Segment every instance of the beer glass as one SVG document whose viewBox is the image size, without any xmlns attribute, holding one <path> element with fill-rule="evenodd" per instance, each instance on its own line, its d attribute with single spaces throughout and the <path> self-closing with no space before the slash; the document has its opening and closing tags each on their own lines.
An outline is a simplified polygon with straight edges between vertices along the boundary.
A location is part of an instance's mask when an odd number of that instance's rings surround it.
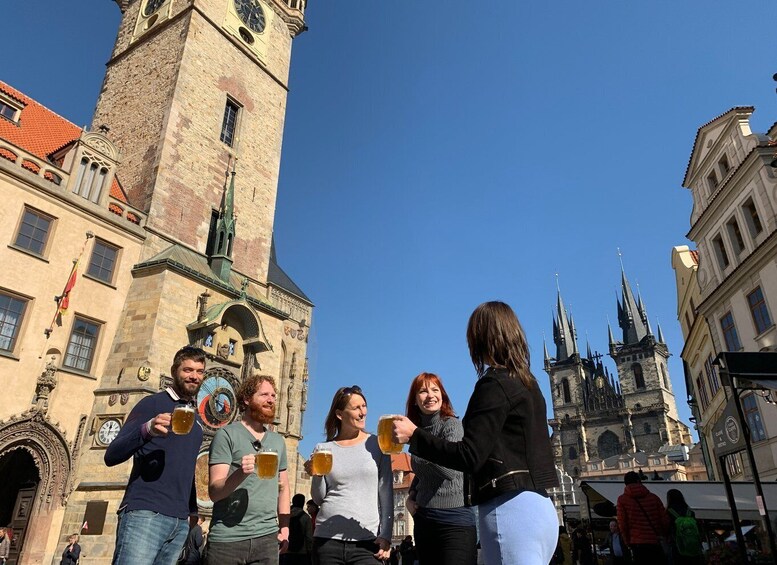
<svg viewBox="0 0 777 565">
<path fill-rule="evenodd" d="M 396 454 L 402 452 L 403 445 L 393 441 L 393 420 L 402 416 L 395 414 L 393 415 L 384 415 L 380 417 L 378 425 L 378 441 L 381 451 L 385 454 Z"/>
<path fill-rule="evenodd" d="M 259 479 L 271 479 L 276 478 L 278 470 L 278 456 L 277 452 L 264 449 L 255 454 L 255 464 L 257 475 Z"/>
<path fill-rule="evenodd" d="M 321 446 L 316 446 L 311 457 L 311 474 L 314 476 L 323 476 L 329 474 L 332 470 L 333 458 L 331 449 Z"/>
<path fill-rule="evenodd" d="M 173 434 L 182 435 L 186 435 L 191 431 L 195 418 L 195 408 L 189 404 L 184 405 L 177 405 L 173 411 L 171 419 L 171 426 Z"/>
</svg>

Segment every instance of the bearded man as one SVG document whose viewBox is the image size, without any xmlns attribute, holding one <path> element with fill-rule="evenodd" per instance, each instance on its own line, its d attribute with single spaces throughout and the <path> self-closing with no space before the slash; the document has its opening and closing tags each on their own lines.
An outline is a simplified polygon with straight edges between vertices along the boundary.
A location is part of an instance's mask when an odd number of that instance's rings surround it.
<svg viewBox="0 0 777 565">
<path fill-rule="evenodd" d="M 194 478 L 196 459 L 203 437 L 203 430 L 199 416 L 195 416 L 195 424 L 187 434 L 174 434 L 170 432 L 172 412 L 178 407 L 192 407 L 204 378 L 206 355 L 202 349 L 186 346 L 175 354 L 171 368 L 172 386 L 161 392 L 145 397 L 132 409 L 119 433 L 106 450 L 104 460 L 107 466 L 119 465 L 132 457 L 133 463 L 128 485 L 118 511 L 118 520 L 113 565 L 172 565 L 176 563 L 189 531 L 199 521 Z"/>
<path fill-rule="evenodd" d="M 271 376 L 251 375 L 243 381 L 236 392 L 237 404 L 243 418 L 219 430 L 211 441 L 209 459 L 209 495 L 214 504 L 205 557 L 206 565 L 238 564 L 278 565 L 280 553 L 284 553 L 288 548 L 290 504 L 286 449 L 283 437 L 266 427 L 274 420 L 276 393 L 275 382 Z M 268 451 L 277 454 L 277 467 L 271 478 L 259 478 L 255 467 L 257 454 Z"/>
</svg>

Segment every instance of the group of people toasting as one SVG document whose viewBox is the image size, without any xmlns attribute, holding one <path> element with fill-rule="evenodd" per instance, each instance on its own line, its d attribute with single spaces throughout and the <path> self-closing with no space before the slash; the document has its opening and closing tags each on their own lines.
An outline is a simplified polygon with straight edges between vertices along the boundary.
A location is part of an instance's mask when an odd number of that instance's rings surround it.
<svg viewBox="0 0 777 565">
<path fill-rule="evenodd" d="M 557 545 L 558 517 L 546 489 L 558 486 L 547 426 L 545 401 L 530 368 L 529 350 L 523 330 L 512 308 L 501 302 L 486 302 L 472 313 L 467 329 L 467 341 L 478 378 L 462 421 L 457 418 L 439 375 L 421 372 L 410 384 L 405 416 L 391 415 L 380 418 L 377 436 L 366 432 L 367 400 L 359 386 L 342 387 L 335 394 L 325 422 L 326 442 L 318 445 L 305 470 L 313 476 L 311 496 L 320 507 L 314 532 L 313 563 L 321 565 L 364 565 L 389 558 L 394 507 L 390 455 L 408 443 L 414 476 L 406 507 L 414 518 L 416 547 L 420 565 L 476 564 L 477 518 L 481 545 L 486 564 L 547 565 Z"/>
<path fill-rule="evenodd" d="M 389 560 L 394 515 L 393 482 L 390 454 L 408 443 L 414 476 L 406 506 L 414 517 L 417 554 L 421 565 L 476 565 L 478 535 L 486 565 L 547 565 L 556 548 L 558 525 L 555 509 L 545 490 L 558 485 L 546 421 L 546 403 L 530 369 L 529 350 L 523 330 L 512 308 L 500 301 L 478 305 L 468 321 L 467 342 L 478 377 L 463 420 L 457 418 L 440 376 L 421 372 L 410 384 L 405 414 L 381 417 L 377 436 L 367 432 L 368 400 L 359 385 L 338 388 L 324 423 L 326 441 L 317 446 L 304 468 L 312 476 L 311 499 L 320 506 L 315 521 L 311 561 L 317 565 L 364 565 Z M 133 469 L 119 512 L 114 565 L 173 564 L 179 559 L 189 526 L 198 521 L 194 469 L 203 430 L 189 407 L 204 377 L 206 357 L 203 350 L 187 346 L 176 354 L 171 370 L 173 386 L 138 402 L 104 457 L 109 466 L 133 458 Z M 289 555 L 289 486 L 284 438 L 269 428 L 274 416 L 276 390 L 273 377 L 254 375 L 245 378 L 235 394 L 242 418 L 218 430 L 210 444 L 208 493 L 214 504 L 203 562 L 214 565 L 248 564 L 277 565 L 281 554 L 285 563 L 304 563 L 308 556 Z"/>
</svg>

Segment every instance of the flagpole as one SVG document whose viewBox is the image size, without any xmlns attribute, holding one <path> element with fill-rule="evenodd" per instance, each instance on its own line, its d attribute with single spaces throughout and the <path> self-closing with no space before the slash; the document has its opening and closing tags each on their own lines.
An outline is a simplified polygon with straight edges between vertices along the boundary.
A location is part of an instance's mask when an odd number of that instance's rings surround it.
<svg viewBox="0 0 777 565">
<path fill-rule="evenodd" d="M 57 305 L 55 313 L 50 325 L 44 332 L 47 340 L 53 331 L 55 323 L 61 315 L 63 310 L 62 306 L 64 301 L 66 309 L 69 297 L 69 293 L 75 283 L 74 277 L 77 276 L 77 272 L 78 266 L 83 255 L 87 244 L 90 239 L 94 238 L 94 233 L 88 230 L 85 235 L 86 237 L 78 256 L 74 261 L 69 275 L 62 293 L 54 298 Z"/>
</svg>

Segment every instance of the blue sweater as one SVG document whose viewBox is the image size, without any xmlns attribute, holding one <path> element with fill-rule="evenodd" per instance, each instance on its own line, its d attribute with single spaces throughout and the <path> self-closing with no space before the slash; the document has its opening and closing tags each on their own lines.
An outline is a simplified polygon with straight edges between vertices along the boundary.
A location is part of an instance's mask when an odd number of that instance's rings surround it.
<svg viewBox="0 0 777 565">
<path fill-rule="evenodd" d="M 104 458 L 106 465 L 113 466 L 133 458 L 133 465 L 126 491 L 119 510 L 150 510 L 164 515 L 183 519 L 197 512 L 196 493 L 194 479 L 196 459 L 203 437 L 203 432 L 199 414 L 190 434 L 176 435 L 170 432 L 167 437 L 152 437 L 143 431 L 145 424 L 160 413 L 171 413 L 176 405 L 181 403 L 174 391 L 168 388 L 167 390 L 141 399 L 132 410 L 116 438 L 107 448 Z"/>
</svg>

